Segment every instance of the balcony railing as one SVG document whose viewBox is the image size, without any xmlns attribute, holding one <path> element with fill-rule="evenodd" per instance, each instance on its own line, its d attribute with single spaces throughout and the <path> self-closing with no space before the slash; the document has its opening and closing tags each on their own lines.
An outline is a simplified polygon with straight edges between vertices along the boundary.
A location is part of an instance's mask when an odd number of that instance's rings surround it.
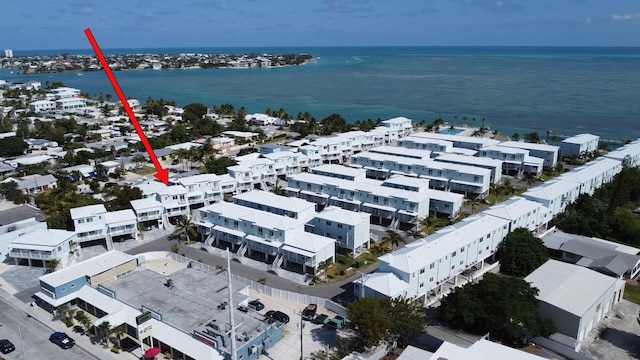
<svg viewBox="0 0 640 360">
<path fill-rule="evenodd" d="M 10 257 L 17 258 L 37 259 L 40 260 L 51 260 L 55 258 L 51 253 L 47 254 L 40 253 L 36 252 L 26 251 L 20 251 L 12 250 L 9 254 Z"/>
</svg>

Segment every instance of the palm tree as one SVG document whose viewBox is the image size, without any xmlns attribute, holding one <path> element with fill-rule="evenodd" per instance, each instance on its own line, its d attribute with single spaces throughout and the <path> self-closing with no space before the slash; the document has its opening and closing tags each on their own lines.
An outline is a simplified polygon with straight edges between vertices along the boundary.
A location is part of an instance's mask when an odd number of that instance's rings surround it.
<svg viewBox="0 0 640 360">
<path fill-rule="evenodd" d="M 58 306 L 55 310 L 55 316 L 59 319 L 63 319 L 63 321 L 66 321 L 67 315 L 69 311 L 70 308 L 69 308 L 68 304 L 64 304 L 60 306 Z"/>
<path fill-rule="evenodd" d="M 190 218 L 182 215 L 178 221 L 175 228 L 174 235 L 180 234 L 186 244 L 188 244 L 190 240 L 197 236 L 197 232 L 195 226 Z"/>
<path fill-rule="evenodd" d="M 52 259 L 48 261 L 47 261 L 45 266 L 47 270 L 47 272 L 51 273 L 55 271 L 60 265 L 60 260 L 58 259 Z"/>
<path fill-rule="evenodd" d="M 428 216 L 424 218 L 419 222 L 419 223 L 422 228 L 420 229 L 418 233 L 427 233 L 424 235 L 428 236 L 429 234 L 429 228 L 434 228 L 431 226 L 435 225 L 436 221 L 436 217 Z"/>
<path fill-rule="evenodd" d="M 183 165 L 183 169 L 184 171 L 185 160 L 189 158 L 189 150 L 185 149 L 177 149 L 173 154 L 175 158 L 179 159 Z"/>
<path fill-rule="evenodd" d="M 469 203 L 471 206 L 472 215 L 473 214 L 475 214 L 475 210 L 485 201 L 478 196 L 469 199 Z"/>
<path fill-rule="evenodd" d="M 333 259 L 331 258 L 328 259 L 322 262 L 318 265 L 318 271 L 320 272 L 324 272 L 324 275 L 323 280 L 326 284 L 327 275 L 327 271 L 333 262 Z"/>
<path fill-rule="evenodd" d="M 489 192 L 494 194 L 494 200 L 493 204 L 496 204 L 498 199 L 499 194 L 501 194 L 502 193 L 504 189 L 502 185 L 497 183 L 492 183 L 490 186 Z"/>
<path fill-rule="evenodd" d="M 98 326 L 96 330 L 98 335 L 101 339 L 105 341 L 107 348 L 109 345 L 109 337 L 112 331 L 112 327 L 108 321 L 106 321 L 98 325 Z"/>
<path fill-rule="evenodd" d="M 111 333 L 115 336 L 117 343 L 117 347 L 120 348 L 121 348 L 121 340 L 122 336 L 126 333 L 124 326 L 124 324 L 122 324 L 112 329 L 112 332 Z"/>
<path fill-rule="evenodd" d="M 385 235 L 381 240 L 381 244 L 388 245 L 386 246 L 391 246 L 391 250 L 394 250 L 395 248 L 400 246 L 400 244 L 406 244 L 407 240 L 401 236 L 398 232 L 391 230 L 387 230 Z"/>
<path fill-rule="evenodd" d="M 371 245 L 369 249 L 372 255 L 377 256 L 381 256 L 385 254 L 391 250 L 389 246 L 380 242 L 381 243 L 377 243 L 371 244 Z"/>
<path fill-rule="evenodd" d="M 275 194 L 276 195 L 284 196 L 285 195 L 285 191 L 283 187 L 276 181 L 271 190 L 271 192 Z"/>
</svg>

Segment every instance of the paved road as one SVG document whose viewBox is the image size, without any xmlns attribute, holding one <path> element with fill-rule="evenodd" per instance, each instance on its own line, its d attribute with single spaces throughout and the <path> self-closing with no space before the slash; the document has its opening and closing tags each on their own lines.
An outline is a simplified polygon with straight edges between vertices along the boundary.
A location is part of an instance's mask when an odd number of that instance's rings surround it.
<svg viewBox="0 0 640 360">
<path fill-rule="evenodd" d="M 10 360 L 24 359 L 33 360 L 83 360 L 97 358 L 76 346 L 67 350 L 62 349 L 47 340 L 53 331 L 31 317 L 28 317 L 24 312 L 17 309 L 10 305 L 5 300 L 0 298 L 0 338 L 4 339 L 8 339 L 15 345 L 16 350 L 10 354 L 2 355 L 5 359 Z M 20 330 L 22 334 L 22 343 L 20 340 Z M 23 355 L 23 347 L 26 358 Z M 73 337 L 71 333 L 68 334 Z"/>
<path fill-rule="evenodd" d="M 266 273 L 262 271 L 232 260 L 231 263 L 231 269 L 233 274 L 248 279 L 256 281 L 261 278 L 266 277 L 266 285 L 275 288 L 325 298 L 332 298 L 343 296 L 352 290 L 353 286 L 351 284 L 353 278 L 343 280 L 339 282 L 327 285 L 305 286 L 280 277 L 272 273 Z M 184 253 L 185 256 L 192 259 L 201 259 L 205 263 L 212 266 L 220 265 L 226 267 L 226 259 L 206 252 L 206 251 L 182 245 L 180 248 L 180 253 Z M 166 236 L 127 251 L 128 253 L 133 255 L 153 251 L 171 251 L 171 247 L 175 244 L 177 240 L 173 240 Z M 377 270 L 377 264 L 365 270 L 366 274 Z"/>
</svg>

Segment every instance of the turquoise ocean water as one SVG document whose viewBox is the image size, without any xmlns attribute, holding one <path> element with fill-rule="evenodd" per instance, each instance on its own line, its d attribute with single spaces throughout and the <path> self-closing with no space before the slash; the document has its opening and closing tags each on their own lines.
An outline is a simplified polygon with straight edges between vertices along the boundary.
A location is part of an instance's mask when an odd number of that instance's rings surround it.
<svg viewBox="0 0 640 360">
<path fill-rule="evenodd" d="M 594 133 L 606 139 L 635 139 L 640 137 L 640 48 L 486 47 L 299 47 L 295 48 L 223 48 L 171 49 L 106 49 L 106 54 L 141 53 L 309 53 L 318 59 L 316 63 L 298 67 L 271 69 L 229 69 L 142 71 L 122 71 L 115 74 L 126 95 L 144 101 L 147 97 L 172 99 L 182 106 L 192 102 L 200 102 L 208 106 L 230 103 L 237 107 L 243 106 L 251 113 L 282 107 L 293 115 L 307 111 L 319 119 L 336 112 L 349 121 L 405 116 L 416 121 L 442 117 L 451 124 L 462 125 L 464 116 L 469 126 L 480 126 L 483 117 L 487 126 L 508 135 L 536 131 L 544 138 L 547 130 L 559 135 L 570 135 L 583 132 Z M 0 78 L 9 81 L 62 81 L 67 85 L 92 93 L 114 93 L 104 73 L 33 75 L 11 74 L 7 69 L 0 69 Z M 90 53 L 90 49 L 46 51 L 15 51 L 16 56 L 27 55 L 69 53 Z"/>
</svg>

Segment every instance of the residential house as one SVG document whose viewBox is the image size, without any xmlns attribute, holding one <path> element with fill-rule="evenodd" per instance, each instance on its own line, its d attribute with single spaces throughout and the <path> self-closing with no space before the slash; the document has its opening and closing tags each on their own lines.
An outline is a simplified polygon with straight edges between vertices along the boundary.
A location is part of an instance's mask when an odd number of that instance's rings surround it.
<svg viewBox="0 0 640 360">
<path fill-rule="evenodd" d="M 502 161 L 502 174 L 521 176 L 525 174 L 531 174 L 537 178 L 541 175 L 544 165 L 544 159 L 528 155 L 530 154 L 529 150 L 524 149 L 500 146 L 501 145 L 496 145 L 492 146 L 486 147 L 480 149 L 476 155 L 480 158 L 487 158 Z"/>
<path fill-rule="evenodd" d="M 175 185 L 182 185 L 187 191 L 187 199 L 190 209 L 194 209 L 200 206 L 207 206 L 213 203 L 223 201 L 223 196 L 220 176 L 213 174 L 200 174 L 202 175 L 197 175 L 180 178 L 170 182 Z"/>
<path fill-rule="evenodd" d="M 598 150 L 599 141 L 600 137 L 595 135 L 589 134 L 579 134 L 562 140 L 560 148 L 560 153 L 563 157 L 572 155 L 581 156 L 584 154 L 593 152 Z"/>
<path fill-rule="evenodd" d="M 518 228 L 524 228 L 535 234 L 541 233 L 547 229 L 547 225 L 552 220 L 552 215 L 550 210 L 538 202 L 528 200 L 521 197 L 515 196 L 505 201 L 494 205 L 483 211 L 484 214 L 501 218 L 510 221 L 507 232 L 511 232 Z"/>
<path fill-rule="evenodd" d="M 74 230 L 77 236 L 77 240 L 79 244 L 91 241 L 105 239 L 106 249 L 111 250 L 113 246 L 112 240 L 108 235 L 107 231 L 106 218 L 107 211 L 103 204 L 99 204 L 97 205 L 91 205 L 80 207 L 70 209 L 71 218 L 74 224 Z"/>
<path fill-rule="evenodd" d="M 501 160 L 499 160 L 488 158 L 481 158 L 474 156 L 470 156 L 451 153 L 447 153 L 438 156 L 433 159 L 435 161 L 456 164 L 479 167 L 491 170 L 491 184 L 500 184 L 502 177 L 502 172 L 503 164 Z"/>
<path fill-rule="evenodd" d="M 31 111 L 38 113 L 46 113 L 50 111 L 54 111 L 56 108 L 56 104 L 54 101 L 44 100 L 40 100 L 32 102 L 28 105 L 28 106 Z"/>
<path fill-rule="evenodd" d="M 499 144 L 502 147 L 508 147 L 528 150 L 530 156 L 544 159 L 544 168 L 554 168 L 557 164 L 560 147 L 558 146 L 543 144 L 530 143 L 519 141 L 506 141 Z"/>
<path fill-rule="evenodd" d="M 568 205 L 576 200 L 580 194 L 581 184 L 574 182 L 561 179 L 553 179 L 555 180 L 548 181 L 523 193 L 522 197 L 532 201 L 540 203 L 551 210 L 552 216 L 554 216 L 564 211 Z"/>
<path fill-rule="evenodd" d="M 416 133 L 412 133 L 412 137 L 417 137 L 422 138 L 440 140 L 452 142 L 454 147 L 467 149 L 474 150 L 480 150 L 481 148 L 500 144 L 500 141 L 481 137 L 473 137 L 457 135 L 446 134 L 426 132 L 420 132 Z"/>
<path fill-rule="evenodd" d="M 552 258 L 585 267 L 613 277 L 625 280 L 632 279 L 636 279 L 640 273 L 640 249 L 622 244 L 596 238 L 566 233 L 557 230 L 542 239 Z"/>
<path fill-rule="evenodd" d="M 399 140 L 398 141 L 396 146 L 409 149 L 430 151 L 430 152 L 443 154 L 448 153 L 452 153 L 454 145 L 452 141 L 414 136 L 412 135 Z"/>
<path fill-rule="evenodd" d="M 412 242 L 393 252 L 379 257 L 380 266 L 377 272 L 362 279 L 359 284 L 362 296 L 377 298 L 383 297 L 392 298 L 400 296 L 410 298 L 422 298 L 426 304 L 431 298 L 440 296 L 443 292 L 444 283 L 452 282 L 454 286 L 458 286 L 458 277 L 465 272 L 477 266 L 483 268 L 485 260 L 492 258 L 508 233 L 509 220 L 483 214 L 478 214 L 453 225 L 442 229 L 426 238 Z"/>
<path fill-rule="evenodd" d="M 19 178 L 7 178 L 2 182 L 13 181 L 17 183 L 17 188 L 21 191 L 26 195 L 36 195 L 50 188 L 53 188 L 57 186 L 57 179 L 52 175 L 41 175 L 35 174 Z"/>
<path fill-rule="evenodd" d="M 55 101 L 57 109 L 63 111 L 68 110 L 83 109 L 87 107 L 85 98 L 75 97 L 64 97 L 66 98 L 61 98 Z"/>
<path fill-rule="evenodd" d="M 629 166 L 637 167 L 640 166 L 640 138 L 623 146 L 615 150 L 605 154 L 605 157 L 613 159 L 618 160 Z"/>
<path fill-rule="evenodd" d="M 164 206 L 159 201 L 152 197 L 142 198 L 144 199 L 131 200 L 130 203 L 136 216 L 136 219 L 139 224 L 143 224 L 144 228 L 149 228 L 152 226 L 163 227 L 167 225 L 163 223 L 164 211 Z"/>
<path fill-rule="evenodd" d="M 622 162 L 619 160 L 608 158 L 600 158 L 574 169 L 570 172 L 564 173 L 559 177 L 559 179 L 580 184 L 579 193 L 593 195 L 594 191 L 603 185 L 612 181 L 617 174 L 622 170 Z"/>
<path fill-rule="evenodd" d="M 64 267 L 69 262 L 70 247 L 70 243 L 76 240 L 76 234 L 70 231 L 51 229 L 37 229 L 21 235 L 12 240 L 9 246 L 10 250 L 7 256 L 13 258 L 16 265 L 25 263 L 29 266 L 37 266 L 46 267 L 47 262 L 54 260 L 60 261 L 60 266 Z"/>
<path fill-rule="evenodd" d="M 370 214 L 345 210 L 334 206 L 328 206 L 322 211 L 317 213 L 315 217 L 305 224 L 305 231 L 336 240 L 336 245 L 351 252 L 355 258 L 357 252 L 361 252 L 370 245 Z"/>
<path fill-rule="evenodd" d="M 7 259 L 11 242 L 24 234 L 38 230 L 47 230 L 47 225 L 44 218 L 44 214 L 37 207 L 26 204 L 1 211 L 0 212 L 0 262 L 3 262 Z"/>
</svg>

